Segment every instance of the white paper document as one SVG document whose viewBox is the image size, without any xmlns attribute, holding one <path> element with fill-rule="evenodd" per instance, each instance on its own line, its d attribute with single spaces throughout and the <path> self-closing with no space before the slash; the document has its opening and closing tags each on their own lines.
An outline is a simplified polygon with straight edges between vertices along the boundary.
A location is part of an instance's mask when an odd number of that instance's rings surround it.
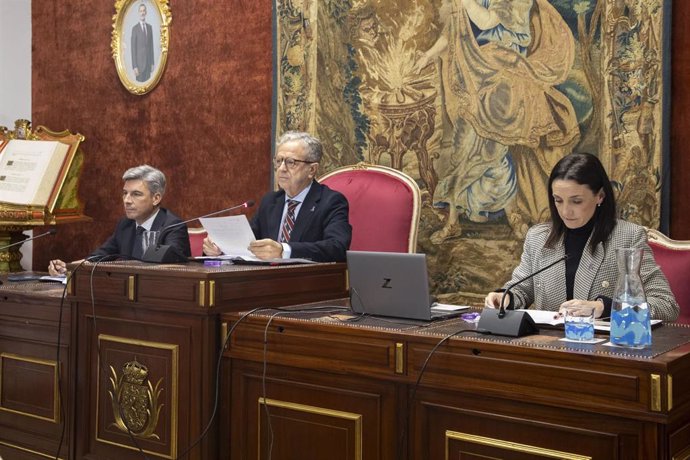
<svg viewBox="0 0 690 460">
<path fill-rule="evenodd" d="M 200 259 L 231 260 L 237 264 L 244 262 L 271 265 L 306 264 L 317 263 L 307 259 L 296 258 L 284 259 L 261 259 L 252 254 L 248 248 L 251 242 L 256 240 L 246 217 L 243 213 L 242 215 L 212 218 L 199 218 L 200 222 L 208 234 L 210 238 L 221 250 L 223 254 L 220 256 L 208 256 L 196 257 Z"/>
<path fill-rule="evenodd" d="M 222 217 L 202 218 L 198 219 L 207 232 L 210 239 L 220 248 L 224 255 L 224 258 L 245 257 L 254 260 L 258 260 L 248 249 L 249 245 L 255 238 L 245 214 Z"/>
</svg>

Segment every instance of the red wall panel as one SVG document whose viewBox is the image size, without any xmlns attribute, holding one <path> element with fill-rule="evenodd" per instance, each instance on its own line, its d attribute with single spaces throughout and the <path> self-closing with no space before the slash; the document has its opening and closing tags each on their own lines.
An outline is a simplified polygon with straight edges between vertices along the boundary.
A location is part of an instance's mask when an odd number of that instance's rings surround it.
<svg viewBox="0 0 690 460">
<path fill-rule="evenodd" d="M 112 17 L 115 11 L 113 1 L 79 0 L 72 1 L 43 0 L 32 2 L 33 40 L 32 122 L 57 130 L 68 129 L 82 133 L 86 138 L 82 146 L 86 158 L 80 186 L 80 197 L 85 201 L 85 213 L 94 219 L 94 223 L 65 225 L 52 240 L 36 240 L 33 267 L 43 270 L 50 258 L 59 257 L 68 260 L 84 257 L 112 233 L 115 223 L 123 214 L 121 200 L 122 174 L 128 167 L 144 163 L 152 164 L 165 172 L 169 182 L 164 204 L 184 219 L 239 203 L 250 198 L 258 200 L 270 185 L 272 66 L 271 0 L 195 1 L 171 2 L 170 46 L 166 70 L 158 86 L 149 94 L 138 96 L 131 94 L 120 83 L 111 54 Z"/>
</svg>

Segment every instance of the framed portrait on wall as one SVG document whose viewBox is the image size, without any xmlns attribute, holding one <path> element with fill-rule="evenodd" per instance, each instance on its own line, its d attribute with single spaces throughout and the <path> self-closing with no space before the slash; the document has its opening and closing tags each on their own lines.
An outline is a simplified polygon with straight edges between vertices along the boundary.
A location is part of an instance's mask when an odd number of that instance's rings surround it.
<svg viewBox="0 0 690 460">
<path fill-rule="evenodd" d="M 169 27 L 171 20 L 171 11 L 167 0 L 116 0 L 111 45 L 112 53 L 119 79 L 127 90 L 134 94 L 141 95 L 148 93 L 158 84 L 165 69 L 167 58 L 169 42 Z"/>
</svg>

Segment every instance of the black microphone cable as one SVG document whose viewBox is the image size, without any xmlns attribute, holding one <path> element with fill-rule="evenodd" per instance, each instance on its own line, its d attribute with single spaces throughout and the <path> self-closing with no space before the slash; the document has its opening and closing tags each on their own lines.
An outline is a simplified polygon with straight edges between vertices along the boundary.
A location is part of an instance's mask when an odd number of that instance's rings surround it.
<svg viewBox="0 0 690 460">
<path fill-rule="evenodd" d="M 65 410 L 62 398 L 62 368 L 60 365 L 60 353 L 62 333 L 62 320 L 64 308 L 64 304 L 67 293 L 67 290 L 72 278 L 76 272 L 84 263 L 89 262 L 97 258 L 101 259 L 111 257 L 107 255 L 103 256 L 91 256 L 84 259 L 71 271 L 66 276 L 60 302 L 58 314 L 56 354 L 56 362 L 58 366 L 58 403 L 60 407 L 60 412 L 62 423 L 62 427 L 60 439 L 57 448 L 55 456 L 55 460 L 59 460 L 60 451 L 64 441 L 66 426 L 66 417 Z"/>
<path fill-rule="evenodd" d="M 95 309 L 95 292 L 93 283 L 95 272 L 100 263 L 104 261 L 108 258 L 118 259 L 119 258 L 125 258 L 126 256 L 119 254 L 115 255 L 108 255 L 100 257 L 94 264 L 91 270 L 89 278 L 90 286 L 90 294 L 92 311 L 93 335 L 96 341 L 96 347 L 98 359 L 98 374 L 103 377 L 108 378 L 107 373 L 103 367 L 103 362 L 100 345 L 98 338 L 97 325 L 97 317 Z M 145 460 L 150 460 L 136 438 L 130 427 L 127 423 L 123 407 L 118 401 L 118 414 L 122 422 L 133 445 L 139 452 Z"/>
<path fill-rule="evenodd" d="M 401 454 L 404 450 L 407 433 L 410 420 L 410 415 L 416 396 L 417 390 L 420 384 L 425 371 L 432 357 L 440 346 L 455 336 L 466 333 L 474 333 L 478 334 L 489 335 L 490 331 L 479 329 L 460 329 L 442 338 L 432 349 L 427 356 L 420 370 L 419 374 L 413 387 L 409 401 L 410 403 L 407 408 L 406 419 L 405 424 L 402 429 L 398 447 Z"/>
<path fill-rule="evenodd" d="M 219 351 L 216 366 L 215 398 L 212 413 L 205 427 L 197 438 L 180 454 L 175 459 L 179 460 L 188 455 L 191 450 L 203 440 L 212 426 L 218 410 L 220 399 L 220 379 L 223 354 L 235 329 L 247 318 L 253 314 L 260 311 L 271 310 L 278 310 L 282 312 L 291 313 L 321 311 L 325 309 L 341 311 L 347 307 L 323 306 L 317 306 L 313 307 L 296 309 L 281 307 L 258 307 L 243 313 L 233 324 L 226 334 Z"/>
<path fill-rule="evenodd" d="M 266 419 L 268 434 L 268 451 L 267 459 L 272 460 L 272 451 L 274 442 L 274 438 L 270 412 L 267 400 L 267 390 L 266 386 L 268 361 L 267 357 L 268 349 L 268 334 L 270 325 L 274 318 L 282 314 L 303 311 L 322 311 L 329 313 L 332 311 L 341 311 L 347 307 L 321 306 L 295 310 L 289 309 L 277 308 L 279 311 L 271 315 L 268 320 L 264 329 L 262 369 L 262 397 L 264 404 L 264 411 L 266 415 Z"/>
</svg>

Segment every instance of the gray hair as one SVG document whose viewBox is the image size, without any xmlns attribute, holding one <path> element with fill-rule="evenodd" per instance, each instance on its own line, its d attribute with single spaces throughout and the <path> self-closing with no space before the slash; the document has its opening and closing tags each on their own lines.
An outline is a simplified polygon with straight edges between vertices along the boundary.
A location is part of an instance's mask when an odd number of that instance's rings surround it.
<svg viewBox="0 0 690 460">
<path fill-rule="evenodd" d="M 141 180 L 145 182 L 149 190 L 153 194 L 159 193 L 162 197 L 164 195 L 166 186 L 166 178 L 163 172 L 149 165 L 141 165 L 139 166 L 133 167 L 127 170 L 122 177 L 123 181 L 136 180 Z"/>
<path fill-rule="evenodd" d="M 282 134 L 276 143 L 276 151 L 282 145 L 289 142 L 298 141 L 302 142 L 307 155 L 305 160 L 312 162 L 320 162 L 323 154 L 323 150 L 321 142 L 316 138 L 305 132 L 293 131 L 289 131 Z"/>
</svg>

